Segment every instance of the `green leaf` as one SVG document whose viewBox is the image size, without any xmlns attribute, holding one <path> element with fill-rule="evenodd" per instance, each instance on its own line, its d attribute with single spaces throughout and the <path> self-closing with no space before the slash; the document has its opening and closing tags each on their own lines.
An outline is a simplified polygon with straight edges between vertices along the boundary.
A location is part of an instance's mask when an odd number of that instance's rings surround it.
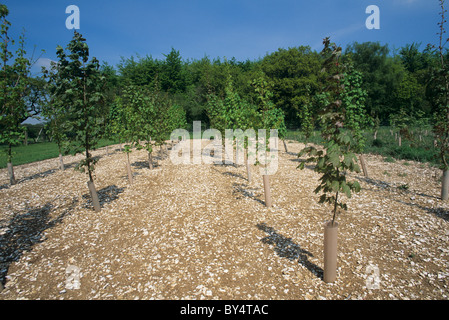
<svg viewBox="0 0 449 320">
<path fill-rule="evenodd" d="M 331 187 L 332 191 L 336 192 L 339 191 L 340 185 L 338 181 L 332 181 L 331 183 Z"/>
<path fill-rule="evenodd" d="M 349 199 L 351 196 L 351 190 L 349 186 L 344 182 L 342 182 L 341 185 L 342 190 Z"/>
</svg>

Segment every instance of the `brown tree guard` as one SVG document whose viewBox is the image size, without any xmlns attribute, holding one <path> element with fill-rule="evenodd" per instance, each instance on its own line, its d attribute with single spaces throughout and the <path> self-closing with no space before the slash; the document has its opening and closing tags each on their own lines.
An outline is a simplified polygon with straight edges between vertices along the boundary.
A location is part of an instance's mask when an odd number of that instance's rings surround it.
<svg viewBox="0 0 449 320">
<path fill-rule="evenodd" d="M 238 167 L 240 165 L 239 160 L 239 148 L 240 147 L 236 146 L 236 157 L 235 166 Z"/>
<path fill-rule="evenodd" d="M 8 162 L 7 165 L 8 177 L 9 175 L 10 183 L 11 185 L 15 185 L 17 183 L 15 177 L 12 163 L 10 162 Z"/>
<path fill-rule="evenodd" d="M 284 148 L 285 148 L 285 152 L 288 153 L 288 150 L 287 145 L 285 140 L 283 140 Z"/>
<path fill-rule="evenodd" d="M 270 184 L 269 175 L 263 175 L 263 179 L 265 198 L 265 203 L 266 207 L 270 207 L 272 206 L 271 195 Z"/>
<path fill-rule="evenodd" d="M 59 157 L 60 170 L 64 171 L 65 169 L 64 165 L 63 158 L 62 154 L 60 152 Z"/>
<path fill-rule="evenodd" d="M 324 282 L 329 283 L 333 283 L 336 279 L 337 263 L 337 249 L 338 227 L 338 223 L 336 222 L 330 221 L 325 223 L 324 230 L 324 271 L 323 278 Z"/>
<path fill-rule="evenodd" d="M 365 177 L 368 177 L 368 173 L 365 160 L 363 154 L 360 154 L 359 158 L 361 165 L 363 173 Z"/>
<path fill-rule="evenodd" d="M 444 170 L 443 172 L 442 181 L 441 198 L 444 202 L 445 201 L 449 200 L 449 170 Z"/>
<path fill-rule="evenodd" d="M 148 152 L 148 156 L 149 168 L 151 170 L 153 169 L 153 165 L 152 152 Z"/>
<path fill-rule="evenodd" d="M 126 165 L 127 169 L 128 179 L 130 184 L 133 184 L 133 179 L 130 163 L 129 158 L 129 154 L 127 154 L 127 161 Z"/>
<path fill-rule="evenodd" d="M 94 209 L 94 210 L 98 212 L 101 211 L 100 203 L 99 200 L 97 192 L 94 184 L 93 181 L 88 181 L 87 184 L 90 191 L 91 196 Z"/>
</svg>

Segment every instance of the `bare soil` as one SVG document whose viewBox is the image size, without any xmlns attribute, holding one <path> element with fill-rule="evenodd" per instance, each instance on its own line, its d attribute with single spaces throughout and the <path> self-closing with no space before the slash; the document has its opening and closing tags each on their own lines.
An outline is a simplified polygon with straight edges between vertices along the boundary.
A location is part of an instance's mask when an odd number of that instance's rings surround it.
<svg viewBox="0 0 449 320">
<path fill-rule="evenodd" d="M 81 156 L 64 156 L 67 170 L 58 170 L 58 158 L 15 167 L 18 184 L 9 186 L 6 168 L 0 171 L 0 278 L 4 284 L 0 299 L 84 299 L 88 300 L 107 299 L 274 299 L 278 300 L 329 299 L 449 299 L 449 203 L 439 200 L 441 171 L 426 164 L 400 161 L 390 163 L 375 155 L 365 155 L 369 178 L 359 174 L 348 177 L 360 181 L 362 190 L 347 201 L 348 211 L 339 214 L 338 270 L 336 283 L 328 284 L 323 281 L 323 223 L 331 218 L 331 208 L 317 203 L 318 196 L 314 193 L 319 177 L 310 167 L 303 170 L 297 169 L 300 160 L 296 155 L 304 145 L 290 141 L 287 154 L 281 146 L 279 154 L 279 170 L 270 178 L 273 207 L 265 207 L 262 177 L 257 167 L 252 166 L 252 181 L 248 183 L 245 165 L 174 165 L 167 156 L 156 154 L 157 165 L 152 171 L 148 168 L 146 151 L 133 151 L 130 157 L 134 178 L 134 184 L 128 184 L 125 155 L 116 148 L 108 157 L 104 148 L 93 152 L 100 158 L 96 168 L 95 184 L 99 194 L 102 210 L 95 213 L 90 200 L 86 175 L 72 169 Z"/>
</svg>

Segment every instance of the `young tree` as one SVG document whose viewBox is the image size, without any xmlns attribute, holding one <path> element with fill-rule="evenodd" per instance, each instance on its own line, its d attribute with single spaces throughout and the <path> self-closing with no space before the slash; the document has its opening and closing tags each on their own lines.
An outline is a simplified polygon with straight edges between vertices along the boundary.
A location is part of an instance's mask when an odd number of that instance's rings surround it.
<svg viewBox="0 0 449 320">
<path fill-rule="evenodd" d="M 104 131 L 104 101 L 103 88 L 105 79 L 100 70 L 100 65 L 97 59 L 93 57 L 89 62 L 89 49 L 87 44 L 81 34 L 75 31 L 72 39 L 67 46 L 68 55 L 61 46 L 57 46 L 58 68 L 57 84 L 58 90 L 57 95 L 64 96 L 67 117 L 65 122 L 67 130 L 71 132 L 70 144 L 69 149 L 74 153 L 79 153 L 83 152 L 85 155 L 84 159 L 78 164 L 76 168 L 88 174 L 88 186 L 91 193 L 93 204 L 96 211 L 101 210 L 93 178 L 96 160 L 91 153 L 96 147 Z"/>
<path fill-rule="evenodd" d="M 436 94 L 434 100 L 435 109 L 434 118 L 434 126 L 433 128 L 439 150 L 439 155 L 441 166 L 443 172 L 441 192 L 441 199 L 445 201 L 449 200 L 449 65 L 445 47 L 449 39 L 444 39 L 445 29 L 444 25 L 446 20 L 445 0 L 440 0 L 441 14 L 441 22 L 438 23 L 440 29 L 439 38 L 439 44 L 437 48 L 437 52 L 439 57 L 439 66 L 433 69 L 433 73 L 432 80 L 434 83 Z"/>
<path fill-rule="evenodd" d="M 368 178 L 368 173 L 365 160 L 363 155 L 363 151 L 366 143 L 366 139 L 363 133 L 366 128 L 372 124 L 372 120 L 368 115 L 365 108 L 365 103 L 367 95 L 366 91 L 362 87 L 362 74 L 354 69 L 352 65 L 347 65 L 348 69 L 344 76 L 343 82 L 344 88 L 342 95 L 342 101 L 345 112 L 345 126 L 352 132 L 353 140 L 353 150 L 359 154 L 359 158 L 364 175 Z"/>
<path fill-rule="evenodd" d="M 321 116 L 322 137 L 325 141 L 325 150 L 318 150 L 313 145 L 305 148 L 299 153 L 299 157 L 308 153 L 309 158 L 298 166 L 303 170 L 306 162 L 315 162 L 316 165 L 314 170 L 322 175 L 319 186 L 315 189 L 315 193 L 323 192 L 319 201 L 321 203 L 330 203 L 333 207 L 333 216 L 331 224 L 333 225 L 336 219 L 338 206 L 346 211 L 347 205 L 340 200 L 342 193 L 349 198 L 352 192 L 357 192 L 361 189 L 358 181 L 350 182 L 346 180 L 346 171 L 352 171 L 359 172 L 360 169 L 356 162 L 356 156 L 351 147 L 351 131 L 343 130 L 346 123 L 346 115 L 343 106 L 342 98 L 344 90 L 342 85 L 343 77 L 343 67 L 340 62 L 341 48 L 330 42 L 329 38 L 325 38 L 323 43 L 324 47 L 322 52 L 324 60 L 323 65 L 323 69 L 327 72 L 328 76 L 325 90 L 329 95 L 328 99 L 329 103 L 322 111 Z"/>
<path fill-rule="evenodd" d="M 126 155 L 126 167 L 130 184 L 134 183 L 130 164 L 130 159 L 129 157 L 134 147 L 140 147 L 140 139 L 143 128 L 142 118 L 139 110 L 144 104 L 144 96 L 141 88 L 133 85 L 128 85 L 123 89 L 123 93 L 122 97 L 118 97 L 116 100 L 118 111 L 118 132 L 121 140 L 125 143 L 124 147 L 124 151 Z"/>
<path fill-rule="evenodd" d="M 306 147 L 299 153 L 299 157 L 305 154 L 310 155 L 306 162 L 315 162 L 315 171 L 321 175 L 320 182 L 314 193 L 323 192 L 318 203 L 330 203 L 333 207 L 333 217 L 331 221 L 325 224 L 324 233 L 324 270 L 323 279 L 326 283 L 335 281 L 337 264 L 337 229 L 336 218 L 338 207 L 347 210 L 347 205 L 340 200 L 342 194 L 349 198 L 352 193 L 360 191 L 360 184 L 356 181 L 351 182 L 346 180 L 347 171 L 359 172 L 356 157 L 352 149 L 352 130 L 344 130 L 347 118 L 346 111 L 342 100 L 344 96 L 344 71 L 340 60 L 342 48 L 330 43 L 329 37 L 323 40 L 324 48 L 322 52 L 324 60 L 322 70 L 326 72 L 327 78 L 324 91 L 327 95 L 329 103 L 322 111 L 321 119 L 322 136 L 325 142 L 324 150 L 318 150 L 313 146 Z M 304 169 L 306 163 L 301 161 L 300 168 Z"/>
<path fill-rule="evenodd" d="M 11 186 L 16 184 L 12 161 L 13 154 L 12 150 L 12 146 L 20 144 L 23 140 L 25 136 L 24 128 L 21 124 L 28 116 L 27 108 L 24 97 L 28 86 L 28 78 L 30 67 L 30 61 L 25 57 L 26 53 L 24 46 L 24 38 L 23 34 L 20 36 L 19 47 L 16 52 L 16 56 L 12 64 L 10 61 L 13 57 L 13 53 L 9 49 L 9 45 L 15 42 L 9 37 L 8 32 L 11 23 L 6 19 L 9 13 L 6 5 L 0 5 L 0 13 L 1 27 L 0 34 L 1 38 L 0 47 L 0 58 L 2 65 L 0 75 L 0 104 L 1 108 L 0 119 L 0 143 L 8 146 L 6 150 L 8 174 Z"/>
<path fill-rule="evenodd" d="M 57 84 L 61 82 L 61 79 L 56 79 L 60 75 L 58 72 L 58 64 L 53 64 L 50 70 L 42 68 L 43 77 L 46 81 L 45 87 L 46 87 L 47 94 L 42 97 L 42 116 L 47 120 L 46 127 L 47 134 L 51 137 L 58 147 L 59 153 L 60 169 L 64 170 L 63 154 L 67 148 L 67 138 L 65 128 L 65 122 L 66 112 L 64 96 L 62 94 L 58 89 Z"/>
<path fill-rule="evenodd" d="M 286 130 L 284 119 L 284 114 L 282 110 L 275 107 L 274 103 L 272 101 L 273 93 L 271 92 L 269 84 L 262 75 L 261 76 L 253 80 L 252 84 L 257 95 L 256 101 L 256 105 L 258 108 L 259 118 L 259 122 L 254 124 L 256 129 L 265 129 L 267 136 L 265 140 L 265 147 L 266 149 L 264 153 L 265 159 L 257 159 L 263 161 L 265 167 L 264 169 L 263 178 L 265 197 L 265 203 L 267 207 L 271 207 L 271 195 L 269 173 L 267 169 L 269 162 L 273 159 L 268 159 L 268 151 L 271 135 L 271 130 L 273 129 L 277 131 L 276 141 L 277 143 L 279 135 L 283 139 L 285 138 Z M 258 139 L 259 144 L 260 139 Z"/>
<path fill-rule="evenodd" d="M 304 99 L 303 105 L 300 107 L 298 115 L 300 121 L 300 125 L 301 131 L 304 135 L 305 139 L 305 145 L 307 146 L 311 135 L 312 135 L 315 128 L 316 116 L 316 110 L 318 110 L 323 103 L 323 99 L 325 99 L 325 95 L 318 93 L 313 94 L 309 86 L 307 89 L 307 93 Z"/>
<path fill-rule="evenodd" d="M 167 93 L 160 90 L 157 79 L 156 79 L 154 88 L 150 94 L 151 98 L 151 103 L 154 109 L 154 119 L 148 121 L 151 121 L 151 126 L 150 137 L 153 139 L 156 146 L 159 146 L 159 151 L 162 159 L 162 147 L 166 142 L 170 134 L 172 126 L 172 119 L 171 110 L 173 104 Z"/>
<path fill-rule="evenodd" d="M 390 124 L 394 127 L 398 129 L 397 136 L 398 134 L 398 144 L 401 148 L 402 144 L 402 139 L 403 137 L 410 140 L 411 139 L 410 128 L 411 123 L 413 122 L 411 114 L 404 109 L 406 108 L 400 108 L 399 112 L 394 114 L 390 114 Z"/>
</svg>

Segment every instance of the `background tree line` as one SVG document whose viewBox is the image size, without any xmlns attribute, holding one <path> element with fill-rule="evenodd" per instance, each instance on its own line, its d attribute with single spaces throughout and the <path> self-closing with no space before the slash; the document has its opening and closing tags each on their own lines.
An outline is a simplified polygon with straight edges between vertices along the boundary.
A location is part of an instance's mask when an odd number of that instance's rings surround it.
<svg viewBox="0 0 449 320">
<path fill-rule="evenodd" d="M 123 84 L 129 82 L 135 85 L 154 87 L 156 77 L 159 81 L 161 90 L 165 92 L 179 105 L 183 107 L 187 115 L 187 123 L 191 124 L 193 120 L 200 120 L 209 125 L 207 114 L 207 96 L 212 93 L 220 97 L 225 97 L 226 82 L 229 74 L 232 78 L 235 91 L 243 100 L 254 104 L 257 98 L 251 85 L 251 81 L 263 75 L 273 93 L 272 99 L 275 106 L 284 112 L 286 124 L 290 128 L 300 128 L 305 124 L 300 115 L 306 107 L 311 114 L 317 114 L 318 103 L 312 103 L 320 92 L 320 71 L 322 60 L 319 53 L 306 46 L 300 46 L 286 49 L 281 48 L 260 59 L 241 61 L 234 59 L 219 58 L 211 59 L 206 56 L 200 59 L 192 59 L 183 60 L 179 51 L 173 49 L 161 59 L 155 59 L 150 56 L 123 58 L 115 68 L 104 64 L 103 68 L 109 75 L 109 81 L 118 95 Z M 428 46 L 423 47 L 420 43 L 413 43 L 392 51 L 387 44 L 383 45 L 377 42 L 354 43 L 347 46 L 342 55 L 342 62 L 351 61 L 354 69 L 361 73 L 362 81 L 361 86 L 367 93 L 365 104 L 367 113 L 372 117 L 379 120 L 381 125 L 393 125 L 392 115 L 399 115 L 403 109 L 410 117 L 430 119 L 435 107 L 432 103 L 435 93 L 431 81 L 431 70 L 438 64 L 439 56 Z"/>
</svg>

